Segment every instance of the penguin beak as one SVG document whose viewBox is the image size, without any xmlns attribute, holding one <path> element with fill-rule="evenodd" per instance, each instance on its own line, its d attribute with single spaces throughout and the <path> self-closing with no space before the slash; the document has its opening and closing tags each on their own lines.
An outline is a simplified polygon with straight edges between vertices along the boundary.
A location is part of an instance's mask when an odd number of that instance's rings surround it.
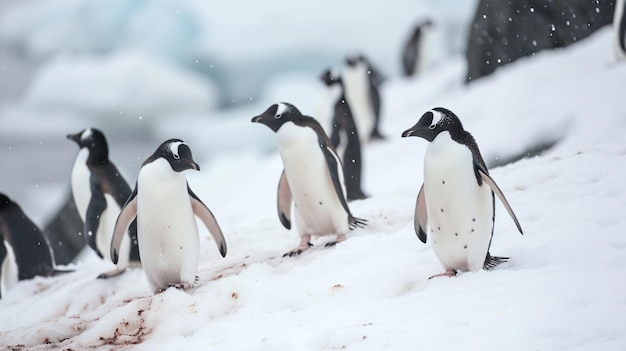
<svg viewBox="0 0 626 351">
<path fill-rule="evenodd" d="M 404 137 L 409 137 L 414 136 L 421 137 L 427 139 L 426 134 L 430 132 L 430 130 L 417 124 L 412 127 L 404 131 L 401 136 Z"/>
<path fill-rule="evenodd" d="M 261 123 L 268 126 L 269 128 L 269 122 L 268 124 L 269 119 L 268 114 L 264 112 L 263 114 L 256 116 L 251 119 L 251 122 L 256 123 Z"/>
<path fill-rule="evenodd" d="M 200 171 L 200 167 L 196 162 L 192 161 L 190 161 L 189 164 L 190 168 L 197 171 Z"/>
<path fill-rule="evenodd" d="M 68 134 L 66 137 L 67 139 L 72 140 L 78 143 L 79 143 L 81 136 L 81 134 L 79 133 L 75 134 Z"/>
</svg>

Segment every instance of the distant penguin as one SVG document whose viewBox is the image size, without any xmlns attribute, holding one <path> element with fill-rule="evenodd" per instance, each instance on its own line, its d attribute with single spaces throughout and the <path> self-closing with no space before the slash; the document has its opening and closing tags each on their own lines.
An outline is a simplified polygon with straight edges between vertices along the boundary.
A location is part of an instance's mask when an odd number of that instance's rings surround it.
<svg viewBox="0 0 626 351">
<path fill-rule="evenodd" d="M 348 230 L 365 226 L 367 221 L 352 216 L 347 203 L 342 164 L 331 142 L 321 126 L 314 118 L 302 115 L 296 107 L 287 103 L 278 103 L 271 106 L 260 115 L 253 118 L 252 122 L 262 123 L 276 133 L 278 140 L 278 148 L 284 167 L 279 182 L 277 197 L 277 204 L 279 219 L 285 228 L 291 229 L 291 205 L 295 203 L 295 218 L 301 240 L 300 245 L 288 252 L 283 256 L 294 256 L 300 254 L 311 246 L 310 240 L 311 236 L 336 235 L 336 240 L 325 245 L 331 246 L 343 241 Z"/>
<path fill-rule="evenodd" d="M 155 293 L 170 287 L 185 289 L 192 287 L 196 282 L 199 254 L 199 234 L 195 216 L 199 217 L 215 240 L 221 254 L 225 258 L 227 249 L 225 240 L 216 219 L 208 208 L 194 193 L 189 186 L 183 171 L 190 169 L 199 171 L 201 167 L 193 160 L 190 148 L 181 139 L 171 139 L 162 143 L 156 150 L 143 164 L 140 170 L 134 191 L 122 209 L 116 224 L 110 249 L 113 262 L 117 262 L 120 252 L 120 245 L 126 229 L 133 219 L 137 217 L 138 242 L 142 260 L 142 266 L 150 286 Z"/>
<path fill-rule="evenodd" d="M 0 267 L 1 271 L 0 296 L 4 296 L 18 281 L 32 278 L 36 276 L 48 277 L 60 273 L 70 272 L 55 269 L 54 257 L 47 238 L 43 233 L 22 210 L 18 204 L 14 202 L 4 194 L 0 193 Z"/>
<path fill-rule="evenodd" d="M 73 196 L 78 212 L 84 224 L 83 234 L 88 245 L 103 259 L 111 261 L 109 254 L 114 225 L 121 208 L 132 193 L 130 187 L 116 167 L 109 159 L 108 152 L 108 146 L 105 136 L 100 130 L 93 128 L 87 128 L 79 133 L 67 135 L 67 138 L 77 143 L 80 148 L 71 173 L 71 184 Z M 107 278 L 115 276 L 123 272 L 132 263 L 139 264 L 139 252 L 137 244 L 136 224 L 133 224 L 122 242 L 120 258 L 115 270 L 101 274 L 98 278 Z"/>
<path fill-rule="evenodd" d="M 617 0 L 615 4 L 615 8 L 613 20 L 613 28 L 615 40 L 615 45 L 616 55 L 619 60 L 626 58 L 626 16 L 624 16 L 626 11 L 626 0 Z"/>
<path fill-rule="evenodd" d="M 428 232 L 432 236 L 431 240 L 433 251 L 446 269 L 444 273 L 433 276 L 454 276 L 459 271 L 475 271 L 493 268 L 509 258 L 491 256 L 489 250 L 493 234 L 495 214 L 495 193 L 513 219 L 521 234 L 522 229 L 506 198 L 490 176 L 473 136 L 465 130 L 457 116 L 449 110 L 442 108 L 435 108 L 424 114 L 414 126 L 402 133 L 402 137 L 417 136 L 429 141 L 424 160 L 424 182 L 417 197 L 414 223 L 417 236 L 422 242 L 426 242 Z"/>
<path fill-rule="evenodd" d="M 405 45 L 402 54 L 402 63 L 403 71 L 405 76 L 417 76 L 423 73 L 428 63 L 428 48 L 430 32 L 432 27 L 432 22 L 427 19 L 416 26 L 412 34 Z"/>
<path fill-rule="evenodd" d="M 351 108 L 355 121 L 361 142 L 365 143 L 373 139 L 382 139 L 379 129 L 381 109 L 381 101 L 378 86 L 380 74 L 373 74 L 375 71 L 367 59 L 362 55 L 348 56 L 346 62 L 346 66 L 343 73 L 343 83 L 347 100 Z"/>
<path fill-rule="evenodd" d="M 332 116 L 332 130 L 330 139 L 337 152 L 342 155 L 341 159 L 343 164 L 347 197 L 348 201 L 359 199 L 363 199 L 367 197 L 361 188 L 362 157 L 359 136 L 352 114 L 350 107 L 346 99 L 342 79 L 338 73 L 334 73 L 330 70 L 325 70 L 320 77 L 320 78 L 327 88 L 327 91 L 322 103 L 326 108 L 330 108 L 330 113 Z"/>
</svg>

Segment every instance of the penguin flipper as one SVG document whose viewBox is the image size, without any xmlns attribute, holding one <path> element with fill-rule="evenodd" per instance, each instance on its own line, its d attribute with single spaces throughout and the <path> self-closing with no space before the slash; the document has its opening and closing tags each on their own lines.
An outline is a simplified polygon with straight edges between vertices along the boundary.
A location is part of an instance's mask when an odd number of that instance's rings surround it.
<svg viewBox="0 0 626 351">
<path fill-rule="evenodd" d="M 283 169 L 279 182 L 277 193 L 277 205 L 278 215 L 281 222 L 286 229 L 291 229 L 291 217 L 292 195 L 290 187 L 284 170 Z"/>
<path fill-rule="evenodd" d="M 133 192 L 121 210 L 116 221 L 112 237 L 111 246 L 111 258 L 113 263 L 117 264 L 119 257 L 119 251 L 122 240 L 130 224 L 137 215 L 137 188 L 136 186 Z"/>
<path fill-rule="evenodd" d="M 335 150 L 328 146 L 324 143 L 320 143 L 321 148 L 326 160 L 330 177 L 334 188 L 340 202 L 345 211 L 348 215 L 348 221 L 350 229 L 354 229 L 357 227 L 366 227 L 367 220 L 354 217 L 351 213 L 347 204 L 346 194 L 344 186 L 340 181 L 344 178 L 342 165 L 340 159 Z"/>
<path fill-rule="evenodd" d="M 100 223 L 100 219 L 107 206 L 105 197 L 101 192 L 92 187 L 92 195 L 86 211 L 86 217 L 84 225 L 84 233 L 87 243 L 97 254 L 101 258 L 105 258 L 97 246 L 96 236 Z"/>
<path fill-rule="evenodd" d="M 504 195 L 493 179 L 492 179 L 482 167 L 478 167 L 478 172 L 483 180 L 491 189 L 495 193 L 502 203 L 513 220 L 519 231 L 523 236 L 523 231 L 520 224 L 511 207 Z"/>
<path fill-rule="evenodd" d="M 414 218 L 414 228 L 417 235 L 420 240 L 425 244 L 427 240 L 427 236 L 426 232 L 428 225 L 428 221 L 424 191 L 424 185 L 422 184 L 417 197 Z"/>
<path fill-rule="evenodd" d="M 225 258 L 227 251 L 227 245 L 224 237 L 220 227 L 215 218 L 213 214 L 209 209 L 193 192 L 188 185 L 188 192 L 190 197 L 193 213 L 201 220 L 212 236 L 216 242 L 221 255 Z"/>
</svg>

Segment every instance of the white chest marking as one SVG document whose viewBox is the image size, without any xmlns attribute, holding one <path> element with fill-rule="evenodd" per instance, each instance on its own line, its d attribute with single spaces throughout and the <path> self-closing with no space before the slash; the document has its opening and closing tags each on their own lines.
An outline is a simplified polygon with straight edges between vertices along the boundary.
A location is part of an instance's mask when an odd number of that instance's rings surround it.
<svg viewBox="0 0 626 351">
<path fill-rule="evenodd" d="M 340 202 L 332 183 L 326 161 L 319 145 L 317 135 L 312 129 L 297 126 L 289 122 L 281 127 L 277 133 L 279 150 L 290 186 L 295 206 L 296 221 L 300 234 L 324 235 L 331 234 L 345 234 L 348 230 L 348 217 Z"/>
<path fill-rule="evenodd" d="M 86 164 L 89 154 L 89 150 L 86 148 L 81 148 L 77 156 L 71 172 L 71 185 L 74 201 L 80 216 L 84 223 L 87 209 L 91 197 L 90 182 L 90 172 Z"/>
<path fill-rule="evenodd" d="M 476 271 L 482 269 L 491 238 L 493 225 L 493 202 L 491 189 L 485 184 L 478 186 L 474 172 L 471 152 L 467 147 L 452 140 L 448 132 L 443 132 L 436 137 L 434 141 L 430 143 L 427 149 L 424 162 L 424 190 L 431 241 L 434 252 L 446 269 L 456 269 L 464 271 Z"/>
<path fill-rule="evenodd" d="M 138 177 L 137 207 L 138 239 L 142 265 L 153 290 L 158 290 L 166 287 L 170 284 L 182 283 L 186 282 L 193 285 L 197 271 L 199 248 L 199 237 L 198 230 L 187 189 L 187 183 L 184 173 L 174 172 L 168 162 L 162 158 L 142 167 Z"/>
<path fill-rule="evenodd" d="M 2 263 L 1 268 L 0 294 L 3 296 L 18 282 L 18 275 L 19 273 L 17 264 L 15 254 L 11 246 L 4 241 L 0 244 L 4 245 L 6 249 L 6 255 Z"/>
<path fill-rule="evenodd" d="M 344 72 L 343 76 L 344 86 L 346 98 L 352 110 L 353 116 L 361 142 L 365 142 L 369 140 L 371 132 L 375 124 L 376 118 L 369 92 L 370 88 L 369 76 L 367 72 L 367 66 L 363 63 L 359 63 L 354 67 L 347 67 Z"/>
</svg>

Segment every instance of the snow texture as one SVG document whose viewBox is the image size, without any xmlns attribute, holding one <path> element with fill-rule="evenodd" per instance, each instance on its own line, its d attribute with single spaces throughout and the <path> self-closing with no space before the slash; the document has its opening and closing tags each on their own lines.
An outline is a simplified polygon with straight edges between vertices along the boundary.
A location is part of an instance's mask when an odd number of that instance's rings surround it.
<svg viewBox="0 0 626 351">
<path fill-rule="evenodd" d="M 229 248 L 228 256 L 221 259 L 207 230 L 201 227 L 199 285 L 187 291 L 171 289 L 153 296 L 140 268 L 109 280 L 94 279 L 107 265 L 88 255 L 67 275 L 20 282 L 0 302 L 0 345 L 17 349 L 107 349 L 120 346 L 125 349 L 300 350 L 369 350 L 394 349 L 455 350 L 623 350 L 626 346 L 626 287 L 621 280 L 626 275 L 626 184 L 622 179 L 626 168 L 626 111 L 623 107 L 626 64 L 614 62 L 611 31 L 607 27 L 585 40 L 562 50 L 543 52 L 507 66 L 469 87 L 463 85 L 463 62 L 453 60 L 417 80 L 390 80 L 383 88 L 383 131 L 388 140 L 369 144 L 365 150 L 365 189 L 373 196 L 350 204 L 354 215 L 368 219 L 368 227 L 350 232 L 346 241 L 327 249 L 322 238 L 312 241 L 316 246 L 294 259 L 280 256 L 297 243 L 296 232 L 283 229 L 275 212 L 275 191 L 282 167 L 278 154 L 241 153 L 201 160 L 202 173 L 187 172 L 190 185 L 213 211 L 224 232 Z M 462 274 L 456 278 L 426 279 L 442 270 L 429 245 L 418 241 L 413 230 L 414 201 L 422 181 L 423 157 L 427 142 L 418 138 L 400 139 L 400 132 L 413 125 L 425 110 L 441 105 L 454 111 L 476 139 L 487 161 L 514 155 L 539 141 L 561 140 L 544 154 L 491 170 L 491 174 L 506 195 L 526 232 L 522 237 L 499 204 L 491 253 L 513 258 L 493 271 Z M 247 128 L 250 118 L 268 107 L 260 103 L 230 113 L 242 113 L 238 122 L 224 121 L 220 128 Z M 252 126 L 250 145 L 262 140 L 275 141 L 266 127 Z M 184 138 L 193 150 L 202 148 L 202 134 L 188 131 Z"/>
</svg>

